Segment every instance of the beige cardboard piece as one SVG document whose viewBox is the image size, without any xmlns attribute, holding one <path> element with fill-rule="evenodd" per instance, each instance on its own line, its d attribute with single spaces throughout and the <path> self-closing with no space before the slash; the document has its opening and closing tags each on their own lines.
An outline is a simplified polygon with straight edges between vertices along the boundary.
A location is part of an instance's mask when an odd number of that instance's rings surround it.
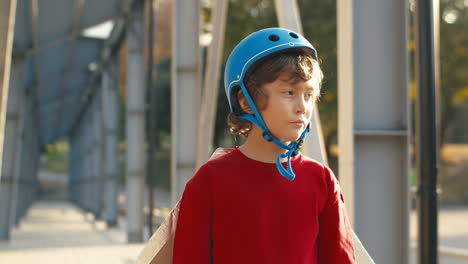
<svg viewBox="0 0 468 264">
<path fill-rule="evenodd" d="M 172 264 L 172 253 L 174 236 L 176 228 L 177 220 L 179 209 L 179 202 L 177 204 L 165 220 L 158 229 L 152 236 L 149 240 L 147 244 L 143 249 L 136 260 L 135 264 Z"/>
<path fill-rule="evenodd" d="M 179 202 L 177 204 L 162 224 L 149 240 L 147 244 L 140 253 L 135 263 L 136 264 L 172 264 L 172 255 L 173 243 L 176 227 L 179 210 Z M 353 239 L 357 261 L 358 264 L 376 264 L 365 249 L 357 236 L 353 230 Z M 232 150 L 233 149 L 226 149 L 218 148 L 213 154 L 210 159 L 220 156 Z"/>
</svg>

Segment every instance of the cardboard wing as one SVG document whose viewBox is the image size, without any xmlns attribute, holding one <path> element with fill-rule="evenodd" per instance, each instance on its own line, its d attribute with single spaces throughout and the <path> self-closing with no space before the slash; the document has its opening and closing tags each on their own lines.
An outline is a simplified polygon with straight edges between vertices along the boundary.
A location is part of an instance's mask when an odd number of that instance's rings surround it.
<svg viewBox="0 0 468 264">
<path fill-rule="evenodd" d="M 137 258 L 135 264 L 172 264 L 173 244 L 179 210 L 179 204 L 178 202 L 169 215 L 158 229 L 152 236 Z M 357 262 L 359 264 L 376 264 L 365 249 L 357 236 L 353 230 L 353 240 Z M 211 157 L 210 159 L 217 157 L 231 151 L 231 149 L 226 149 L 218 148 Z"/>
<path fill-rule="evenodd" d="M 353 230 L 353 242 L 355 250 L 356 258 L 358 264 L 375 264 L 375 263 L 371 256 L 370 256 Z"/>
<path fill-rule="evenodd" d="M 174 237 L 176 228 L 179 209 L 179 202 L 170 213 L 155 233 L 151 237 L 146 245 L 140 253 L 135 263 L 136 264 L 172 264 L 172 256 Z"/>
</svg>

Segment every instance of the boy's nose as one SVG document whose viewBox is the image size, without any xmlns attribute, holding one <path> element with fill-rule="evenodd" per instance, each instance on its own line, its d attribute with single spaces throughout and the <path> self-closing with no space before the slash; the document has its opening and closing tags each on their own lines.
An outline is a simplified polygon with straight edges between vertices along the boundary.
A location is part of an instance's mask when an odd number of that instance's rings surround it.
<svg viewBox="0 0 468 264">
<path fill-rule="evenodd" d="M 307 107 L 307 102 L 304 98 L 303 96 L 298 96 L 298 99 L 296 101 L 296 112 L 299 113 L 304 113 L 306 111 Z"/>
</svg>

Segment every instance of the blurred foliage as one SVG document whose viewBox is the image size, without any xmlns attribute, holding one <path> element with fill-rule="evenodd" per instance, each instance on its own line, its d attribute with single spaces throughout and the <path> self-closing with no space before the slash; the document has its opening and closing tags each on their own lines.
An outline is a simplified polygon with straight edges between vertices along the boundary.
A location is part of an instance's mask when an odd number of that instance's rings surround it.
<svg viewBox="0 0 468 264">
<path fill-rule="evenodd" d="M 59 173 L 66 173 L 68 169 L 68 158 L 69 146 L 68 141 L 60 141 L 53 144 L 46 145 L 44 156 L 44 168 L 50 172 Z"/>
<path fill-rule="evenodd" d="M 466 137 L 462 139 L 456 137 L 456 134 L 451 135 L 450 131 L 455 126 L 464 126 L 463 130 L 468 134 L 468 124 L 467 113 L 462 113 L 463 105 L 468 103 L 468 35 L 466 31 L 468 27 L 468 2 L 463 0 L 440 0 L 441 17 L 440 22 L 440 75 L 441 79 L 440 88 L 441 115 L 440 134 L 440 142 L 456 142 L 461 143 L 462 140 L 466 140 Z"/>
<path fill-rule="evenodd" d="M 439 185 L 441 191 L 439 197 L 441 204 L 463 204 L 468 205 L 468 144 L 444 144 L 442 147 L 440 152 L 441 158 L 444 161 L 439 170 Z"/>
</svg>

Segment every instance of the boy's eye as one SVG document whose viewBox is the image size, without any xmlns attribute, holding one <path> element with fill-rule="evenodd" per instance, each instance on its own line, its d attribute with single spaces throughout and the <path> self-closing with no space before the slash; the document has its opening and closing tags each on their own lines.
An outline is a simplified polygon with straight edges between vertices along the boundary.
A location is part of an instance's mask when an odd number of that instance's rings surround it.
<svg viewBox="0 0 468 264">
<path fill-rule="evenodd" d="M 294 94 L 292 90 L 289 90 L 284 92 L 286 95 L 293 95 Z"/>
<path fill-rule="evenodd" d="M 312 98 L 312 93 L 307 93 L 304 95 L 305 99 L 309 99 Z"/>
</svg>

